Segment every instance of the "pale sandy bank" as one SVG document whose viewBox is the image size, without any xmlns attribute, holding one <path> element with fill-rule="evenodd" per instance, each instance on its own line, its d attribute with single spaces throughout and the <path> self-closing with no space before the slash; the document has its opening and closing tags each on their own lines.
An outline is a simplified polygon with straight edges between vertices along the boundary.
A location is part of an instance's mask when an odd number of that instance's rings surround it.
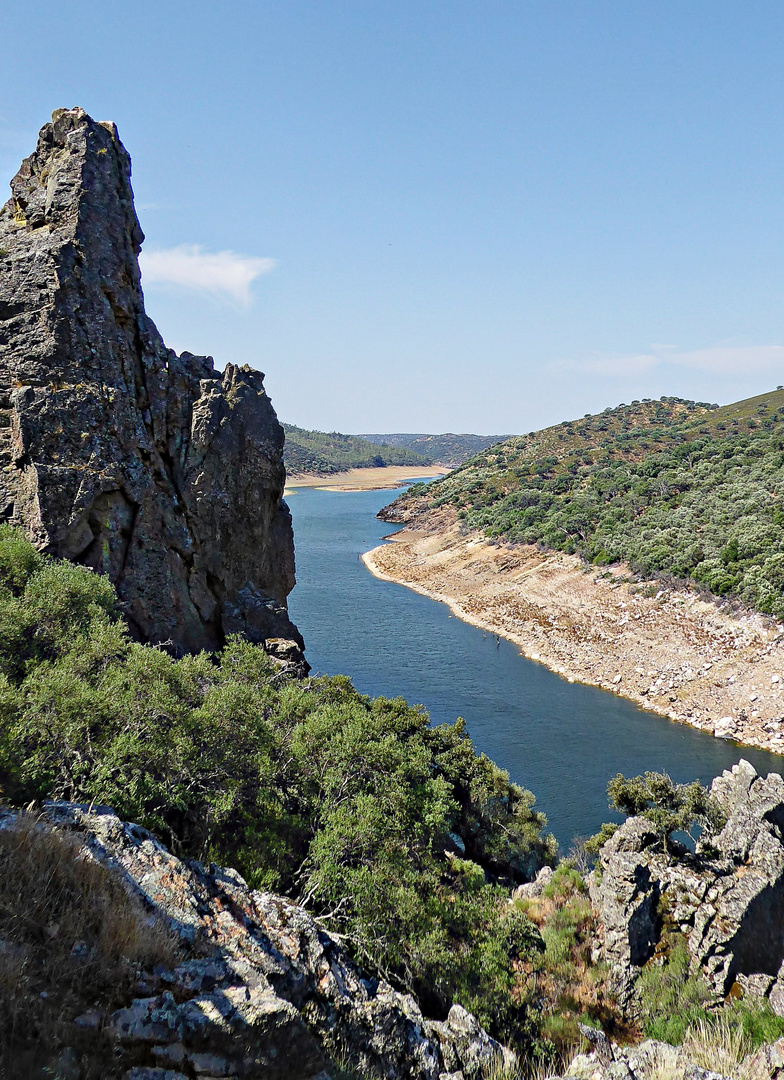
<svg viewBox="0 0 784 1080">
<path fill-rule="evenodd" d="M 585 682 L 618 693 L 657 713 L 745 744 L 784 754 L 784 627 L 756 614 L 733 615 L 718 610 L 714 603 L 689 590 L 663 590 L 653 583 L 631 584 L 619 581 L 624 569 L 615 567 L 609 577 L 562 553 L 543 553 L 533 547 L 496 545 L 477 534 L 461 535 L 455 524 L 444 531 L 427 535 L 406 529 L 394 536 L 394 542 L 374 549 L 362 558 L 371 572 L 448 604 L 456 616 L 516 643 L 526 657 L 541 662 L 571 680 Z"/>
<path fill-rule="evenodd" d="M 393 466 L 372 468 L 353 469 L 340 473 L 327 476 L 320 476 L 312 474 L 296 474 L 286 477 L 286 494 L 299 487 L 313 487 L 329 491 L 354 491 L 395 488 L 413 480 L 446 475 L 449 470 L 443 467 Z"/>
</svg>

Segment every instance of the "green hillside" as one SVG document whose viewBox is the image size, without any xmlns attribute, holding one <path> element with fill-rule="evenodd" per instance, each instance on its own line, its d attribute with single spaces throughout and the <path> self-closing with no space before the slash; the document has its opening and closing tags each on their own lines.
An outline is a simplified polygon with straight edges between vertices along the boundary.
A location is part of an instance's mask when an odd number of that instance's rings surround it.
<svg viewBox="0 0 784 1080">
<path fill-rule="evenodd" d="M 398 434 L 364 434 L 359 437 L 382 445 L 405 448 L 415 451 L 431 463 L 438 464 L 456 465 L 496 443 L 509 437 L 504 435 L 491 435 L 459 434 L 447 433 L 438 435 L 432 434 L 396 433 Z"/>
<path fill-rule="evenodd" d="M 383 467 L 393 465 L 428 465 L 428 459 L 410 449 L 377 445 L 361 437 L 346 435 L 335 432 L 328 433 L 303 429 L 293 425 L 283 423 L 286 439 L 283 457 L 288 474 L 310 473 L 329 475 L 353 468 Z"/>
<path fill-rule="evenodd" d="M 433 507 L 452 506 L 465 525 L 491 536 L 576 553 L 598 566 L 625 560 L 641 575 L 663 574 L 700 583 L 715 594 L 732 596 L 762 611 L 784 619 L 784 388 L 722 407 L 674 398 L 637 401 L 510 440 L 474 457 L 442 479 L 426 487 L 417 484 L 394 503 L 387 516 L 393 520 L 426 514 Z"/>
</svg>

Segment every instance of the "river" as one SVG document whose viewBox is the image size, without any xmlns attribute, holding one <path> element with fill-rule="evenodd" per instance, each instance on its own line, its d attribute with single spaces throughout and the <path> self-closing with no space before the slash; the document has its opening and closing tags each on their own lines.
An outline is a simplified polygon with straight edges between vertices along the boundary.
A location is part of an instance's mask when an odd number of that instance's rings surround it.
<svg viewBox="0 0 784 1080">
<path fill-rule="evenodd" d="M 394 529 L 374 517 L 399 491 L 338 492 L 301 488 L 287 497 L 294 521 L 298 584 L 289 599 L 290 612 L 306 640 L 306 654 L 315 674 L 349 674 L 358 690 L 371 695 L 400 696 L 426 707 L 434 724 L 464 717 L 475 746 L 507 770 L 514 781 L 532 790 L 562 848 L 567 852 L 574 837 L 595 833 L 603 821 L 618 819 L 607 808 L 606 783 L 614 774 L 635 775 L 647 770 L 666 771 L 677 781 L 701 780 L 704 784 L 744 756 L 762 773 L 784 771 L 784 758 L 758 750 L 743 748 L 643 710 L 631 702 L 596 688 L 568 681 L 520 655 L 516 647 L 452 616 L 446 605 L 371 575 L 359 557 Z"/>
</svg>

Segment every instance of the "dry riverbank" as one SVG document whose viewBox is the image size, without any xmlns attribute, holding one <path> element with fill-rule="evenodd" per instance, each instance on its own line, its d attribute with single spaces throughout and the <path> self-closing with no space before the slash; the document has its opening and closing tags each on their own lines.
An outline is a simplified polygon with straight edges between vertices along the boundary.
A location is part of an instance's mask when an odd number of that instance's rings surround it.
<svg viewBox="0 0 784 1080">
<path fill-rule="evenodd" d="M 448 604 L 456 616 L 516 643 L 526 657 L 541 662 L 571 680 L 592 684 L 622 695 L 657 713 L 745 744 L 784 754 L 784 627 L 755 613 L 730 614 L 694 591 L 661 589 L 657 584 L 622 582 L 623 568 L 613 567 L 611 574 L 588 568 L 578 558 L 560 553 L 544 553 L 533 547 L 496 545 L 477 534 L 461 535 L 457 526 L 447 524 L 443 531 L 427 533 L 404 529 L 389 543 L 364 555 L 365 565 L 378 577 L 394 581 Z"/>
<path fill-rule="evenodd" d="M 329 491 L 359 491 L 381 489 L 392 489 L 414 480 L 444 476 L 450 470 L 443 466 L 386 466 L 374 468 L 351 469 L 344 472 L 323 476 L 312 474 L 296 474 L 288 476 L 286 482 L 286 495 L 299 487 L 313 487 Z"/>
</svg>

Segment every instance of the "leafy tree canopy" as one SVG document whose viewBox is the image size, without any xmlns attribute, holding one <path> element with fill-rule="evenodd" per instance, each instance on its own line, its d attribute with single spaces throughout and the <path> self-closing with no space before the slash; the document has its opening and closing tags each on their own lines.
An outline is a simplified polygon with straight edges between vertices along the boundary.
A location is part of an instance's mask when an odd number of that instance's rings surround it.
<svg viewBox="0 0 784 1080">
<path fill-rule="evenodd" d="M 720 830 L 725 822 L 725 816 L 708 791 L 697 780 L 687 784 L 676 783 L 665 773 L 647 772 L 642 776 L 627 778 L 618 773 L 608 784 L 608 793 L 611 807 L 629 816 L 640 816 L 651 822 L 666 840 L 675 831 L 690 834 L 695 825 L 711 834 Z"/>
<path fill-rule="evenodd" d="M 518 960 L 543 948 L 537 929 L 508 902 L 510 886 L 555 859 L 555 840 L 543 834 L 545 818 L 533 808 L 533 797 L 472 746 L 462 721 L 431 728 L 426 712 L 399 699 L 367 698 L 342 677 L 287 681 L 262 648 L 233 637 L 216 657 L 205 654 L 175 659 L 160 649 L 131 642 L 109 581 L 82 567 L 41 556 L 16 529 L 0 525 L 0 792 L 16 806 L 53 797 L 112 805 L 120 815 L 154 830 L 180 854 L 237 867 L 254 887 L 279 890 L 306 904 L 370 968 L 418 994 L 430 1011 L 442 1014 L 455 999 L 476 1013 L 498 1036 L 522 1043 L 531 1031 L 526 1003 L 515 991 Z"/>
</svg>

